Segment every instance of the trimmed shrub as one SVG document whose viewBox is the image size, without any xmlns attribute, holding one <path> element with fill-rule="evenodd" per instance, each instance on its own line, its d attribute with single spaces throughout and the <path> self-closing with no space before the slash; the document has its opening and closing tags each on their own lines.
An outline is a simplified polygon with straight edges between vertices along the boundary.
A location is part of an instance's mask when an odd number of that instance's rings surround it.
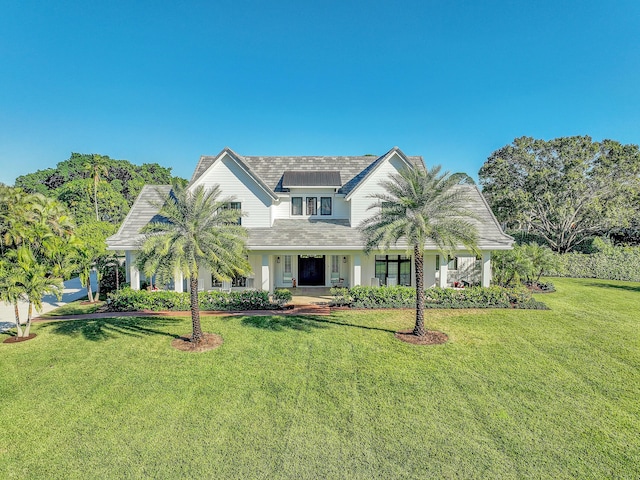
<svg viewBox="0 0 640 480">
<path fill-rule="evenodd" d="M 533 299 L 531 292 L 524 286 L 509 288 L 497 286 L 490 287 L 472 287 L 459 290 L 453 289 L 430 288 L 425 291 L 425 308 L 513 308 L 546 309 L 544 304 Z M 356 308 L 414 308 L 416 303 L 415 288 L 399 286 L 391 287 L 369 287 L 357 286 L 350 289 L 332 289 L 331 293 L 334 297 L 333 305 L 346 305 Z"/>
<path fill-rule="evenodd" d="M 153 311 L 190 311 L 190 294 L 186 292 L 160 291 L 133 290 L 128 287 L 115 292 L 110 293 L 108 299 L 108 307 L 109 311 L 119 312 L 148 310 Z M 279 308 L 279 305 L 270 302 L 268 292 L 259 290 L 242 290 L 244 291 L 222 292 L 218 291 L 198 292 L 200 310 L 218 310 L 223 311 L 246 310 L 265 310 Z"/>
<path fill-rule="evenodd" d="M 282 308 L 286 304 L 292 300 L 293 295 L 289 290 L 285 289 L 275 289 L 273 296 L 273 301 Z"/>
<path fill-rule="evenodd" d="M 573 252 L 561 255 L 557 255 L 559 263 L 558 268 L 546 273 L 550 276 L 581 278 L 595 278 L 607 280 L 620 280 L 640 282 L 640 247 L 619 247 L 609 246 L 600 252 L 587 254 Z"/>
</svg>

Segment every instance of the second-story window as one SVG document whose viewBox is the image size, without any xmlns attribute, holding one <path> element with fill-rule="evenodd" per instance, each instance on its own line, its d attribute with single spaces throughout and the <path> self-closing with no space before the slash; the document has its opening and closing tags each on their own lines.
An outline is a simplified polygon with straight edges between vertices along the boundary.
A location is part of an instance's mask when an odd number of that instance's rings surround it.
<svg viewBox="0 0 640 480">
<path fill-rule="evenodd" d="M 225 203 L 224 209 L 236 210 L 240 211 L 241 209 L 241 202 L 230 202 L 226 204 Z M 237 223 L 239 225 L 241 225 L 241 218 L 242 217 L 238 216 Z"/>
<path fill-rule="evenodd" d="M 292 209 L 291 212 L 292 215 L 301 215 L 303 214 L 302 203 L 302 197 L 292 197 L 291 200 Z"/>
<path fill-rule="evenodd" d="M 317 198 L 315 197 L 307 197 L 306 200 L 306 215 L 317 215 Z"/>
<path fill-rule="evenodd" d="M 332 198 L 330 197 L 321 197 L 321 204 L 320 211 L 321 215 L 331 215 L 332 213 Z"/>
</svg>

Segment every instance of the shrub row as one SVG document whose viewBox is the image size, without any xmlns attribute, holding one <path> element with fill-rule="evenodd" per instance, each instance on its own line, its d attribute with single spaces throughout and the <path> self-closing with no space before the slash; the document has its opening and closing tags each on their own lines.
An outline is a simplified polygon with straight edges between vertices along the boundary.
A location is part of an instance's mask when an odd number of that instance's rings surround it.
<svg viewBox="0 0 640 480">
<path fill-rule="evenodd" d="M 153 311 L 190 311 L 190 294 L 186 292 L 134 290 L 125 288 L 115 292 L 110 293 L 108 299 L 108 310 L 117 312 L 148 310 Z M 237 310 L 265 310 L 279 308 L 281 302 L 274 303 L 270 301 L 268 292 L 259 290 L 245 290 L 241 291 L 223 292 L 218 291 L 198 292 L 200 310 L 209 310 L 232 311 Z"/>
<path fill-rule="evenodd" d="M 533 299 L 529 290 L 525 287 L 507 288 L 496 286 L 489 287 L 472 287 L 459 290 L 452 289 L 430 288 L 425 291 L 425 308 L 508 308 L 531 309 L 547 309 L 546 305 Z M 330 291 L 334 297 L 332 304 L 338 306 L 349 306 L 353 308 L 415 308 L 416 296 L 415 288 L 399 286 L 391 287 L 371 287 L 357 286 L 352 288 L 335 288 Z"/>
<path fill-rule="evenodd" d="M 588 254 L 574 252 L 558 255 L 558 265 L 556 269 L 544 273 L 550 276 L 581 278 L 594 278 L 610 280 L 622 280 L 640 282 L 640 247 L 609 247 L 604 251 Z"/>
</svg>

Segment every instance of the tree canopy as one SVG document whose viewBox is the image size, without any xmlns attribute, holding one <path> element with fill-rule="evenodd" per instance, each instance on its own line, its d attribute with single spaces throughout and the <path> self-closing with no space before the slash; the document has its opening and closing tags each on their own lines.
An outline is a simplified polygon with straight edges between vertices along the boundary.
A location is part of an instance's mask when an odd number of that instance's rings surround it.
<svg viewBox="0 0 640 480">
<path fill-rule="evenodd" d="M 559 138 L 547 141 L 526 137 L 517 138 L 512 143 L 492 153 L 480 170 L 479 177 L 486 198 L 500 222 L 509 230 L 525 231 L 543 238 L 553 250 L 565 253 L 594 235 L 612 232 L 637 225 L 640 212 L 640 152 L 637 145 L 623 145 L 613 140 L 593 141 L 588 135 Z"/>
<path fill-rule="evenodd" d="M 155 163 L 139 165 L 135 165 L 126 160 L 116 160 L 104 155 L 72 153 L 69 159 L 58 163 L 56 167 L 37 171 L 17 178 L 14 185 L 30 193 L 39 193 L 59 200 L 67 205 L 78 224 L 99 220 L 119 224 L 124 218 L 144 184 L 170 184 L 173 179 L 170 168 L 163 167 Z"/>
</svg>

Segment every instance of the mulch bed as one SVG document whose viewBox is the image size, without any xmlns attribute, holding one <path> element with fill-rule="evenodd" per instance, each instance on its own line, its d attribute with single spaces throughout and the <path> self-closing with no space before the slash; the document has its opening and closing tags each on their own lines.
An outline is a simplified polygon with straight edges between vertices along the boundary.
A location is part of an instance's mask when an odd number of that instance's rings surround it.
<svg viewBox="0 0 640 480">
<path fill-rule="evenodd" d="M 36 333 L 30 333 L 27 337 L 23 337 L 13 336 L 7 338 L 2 342 L 5 343 L 17 343 L 30 340 L 36 337 Z"/>
<path fill-rule="evenodd" d="M 443 344 L 448 341 L 448 337 L 445 333 L 437 331 L 427 331 L 424 336 L 417 336 L 413 334 L 413 330 L 408 330 L 406 331 L 399 331 L 394 334 L 396 338 L 404 342 L 416 345 L 434 345 Z"/>
<path fill-rule="evenodd" d="M 205 352 L 216 348 L 223 344 L 223 340 L 220 335 L 208 333 L 203 333 L 203 338 L 201 342 L 197 344 L 191 342 L 191 336 L 185 336 L 174 339 L 171 343 L 172 347 L 182 351 L 191 352 Z"/>
</svg>

